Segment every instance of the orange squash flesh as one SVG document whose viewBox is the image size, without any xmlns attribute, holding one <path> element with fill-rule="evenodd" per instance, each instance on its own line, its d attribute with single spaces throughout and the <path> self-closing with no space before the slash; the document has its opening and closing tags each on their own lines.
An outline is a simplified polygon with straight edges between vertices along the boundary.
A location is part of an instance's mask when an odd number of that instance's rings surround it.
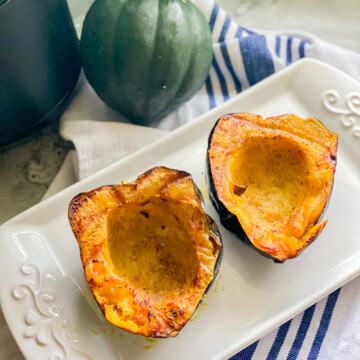
<svg viewBox="0 0 360 360">
<path fill-rule="evenodd" d="M 317 120 L 313 118 L 303 119 L 295 115 L 285 115 L 263 119 L 260 115 L 244 114 L 228 114 L 219 119 L 210 137 L 208 153 L 208 159 L 216 198 L 238 222 L 245 233 L 248 241 L 258 250 L 280 262 L 296 256 L 316 238 L 325 226 L 326 221 L 318 222 L 328 200 L 332 189 L 336 164 L 337 135 L 329 131 Z"/>
<path fill-rule="evenodd" d="M 213 278 L 222 245 L 219 239 L 209 230 L 208 219 L 191 177 L 188 173 L 157 166 L 139 177 L 134 182 L 111 186 L 104 186 L 86 193 L 79 194 L 71 202 L 69 208 L 69 221 L 79 245 L 85 275 L 95 299 L 110 322 L 123 329 L 138 334 L 154 337 L 172 337 L 177 335 L 192 315 Z"/>
</svg>

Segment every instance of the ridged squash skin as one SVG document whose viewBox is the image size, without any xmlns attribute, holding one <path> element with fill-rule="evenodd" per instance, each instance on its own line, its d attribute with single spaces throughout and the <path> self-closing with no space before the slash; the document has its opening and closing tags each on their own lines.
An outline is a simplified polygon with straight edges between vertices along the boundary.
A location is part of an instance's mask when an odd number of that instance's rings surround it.
<svg viewBox="0 0 360 360">
<path fill-rule="evenodd" d="M 243 113 L 233 113 L 221 117 L 216 123 L 209 136 L 206 165 L 206 178 L 210 198 L 219 215 L 223 226 L 233 232 L 244 242 L 261 254 L 272 259 L 276 262 L 283 262 L 288 259 L 296 257 L 316 239 L 323 229 L 327 221 L 321 218 L 329 201 L 333 185 L 337 159 L 337 135 L 327 130 L 321 122 L 313 118 L 304 119 L 292 114 L 264 118 L 259 115 Z"/>
<path fill-rule="evenodd" d="M 76 196 L 69 205 L 69 222 L 78 242 L 85 276 L 94 297 L 108 321 L 123 329 L 134 333 L 151 337 L 176 337 L 193 314 L 214 280 L 219 270 L 222 256 L 222 240 L 215 223 L 205 212 L 201 196 L 189 173 L 162 167 L 156 167 L 148 171 L 132 182 L 109 186 L 104 186 Z"/>
<path fill-rule="evenodd" d="M 96 0 L 85 17 L 80 46 L 84 71 L 89 82 L 98 94 L 107 104 L 132 122 L 144 125 L 154 124 L 188 100 L 201 88 L 208 74 L 212 59 L 212 43 L 209 25 L 202 13 L 189 0 Z"/>
</svg>

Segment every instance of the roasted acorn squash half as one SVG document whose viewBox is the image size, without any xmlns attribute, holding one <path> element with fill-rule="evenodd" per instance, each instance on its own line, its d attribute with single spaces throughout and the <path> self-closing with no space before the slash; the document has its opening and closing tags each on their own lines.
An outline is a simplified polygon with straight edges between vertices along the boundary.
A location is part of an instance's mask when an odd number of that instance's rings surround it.
<svg viewBox="0 0 360 360">
<path fill-rule="evenodd" d="M 205 212 L 201 196 L 189 173 L 161 167 L 156 167 L 138 177 L 134 182 L 111 186 L 104 186 L 77 196 L 69 204 L 69 222 L 78 242 L 86 279 L 96 300 L 108 321 L 123 329 L 134 333 L 152 337 L 175 337 L 193 314 L 219 270 L 222 252 L 222 244 L 220 235 L 214 222 Z"/>
<path fill-rule="evenodd" d="M 317 120 L 313 118 L 303 119 L 294 115 L 287 115 L 265 118 L 258 115 L 242 113 L 225 115 L 218 120 L 210 134 L 207 153 L 206 169 L 207 185 L 211 201 L 218 212 L 223 225 L 262 254 L 278 262 L 283 262 L 298 255 L 315 240 L 326 224 L 326 220 L 319 222 L 332 190 L 336 165 L 337 135 L 329 131 Z"/>
</svg>

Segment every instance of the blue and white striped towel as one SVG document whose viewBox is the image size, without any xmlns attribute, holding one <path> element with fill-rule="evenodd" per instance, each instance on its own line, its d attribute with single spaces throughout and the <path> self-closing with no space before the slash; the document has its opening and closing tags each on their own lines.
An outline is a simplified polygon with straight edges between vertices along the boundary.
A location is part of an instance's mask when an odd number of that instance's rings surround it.
<svg viewBox="0 0 360 360">
<path fill-rule="evenodd" d="M 254 84 L 302 57 L 313 57 L 338 67 L 360 81 L 360 55 L 322 41 L 311 35 L 302 33 L 276 33 L 256 32 L 240 27 L 215 3 L 209 0 L 192 0 L 205 15 L 209 21 L 213 37 L 214 58 L 209 76 L 204 86 L 195 97 L 177 111 L 161 121 L 158 129 L 145 128 L 128 124 L 111 122 L 119 119 L 118 115 L 106 106 L 95 94 L 86 82 L 81 89 L 62 118 L 61 131 L 63 136 L 74 143 L 77 151 L 77 164 L 79 179 L 83 178 L 164 135 L 166 130 L 171 130 L 193 119 L 225 101 Z M 236 355 L 231 359 L 355 359 L 360 359 L 360 279 L 358 278 L 330 295 Z"/>
</svg>

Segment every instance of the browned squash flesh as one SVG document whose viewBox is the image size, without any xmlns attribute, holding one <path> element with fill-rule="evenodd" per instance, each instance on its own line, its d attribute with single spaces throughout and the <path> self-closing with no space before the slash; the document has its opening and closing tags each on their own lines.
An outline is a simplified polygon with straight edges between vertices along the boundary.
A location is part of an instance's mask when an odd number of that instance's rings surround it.
<svg viewBox="0 0 360 360">
<path fill-rule="evenodd" d="M 260 115 L 245 114 L 226 114 L 218 122 L 212 135 L 208 153 L 212 175 L 218 198 L 230 213 L 234 214 L 253 246 L 280 262 L 296 256 L 316 238 L 325 225 L 327 221 L 318 222 L 331 193 L 336 165 L 337 135 L 329 131 L 317 120 L 313 118 L 303 119 L 294 115 L 285 115 L 263 119 Z"/>
<path fill-rule="evenodd" d="M 185 172 L 157 167 L 138 177 L 134 182 L 111 186 L 104 186 L 89 192 L 80 194 L 71 201 L 69 209 L 69 218 L 71 226 L 79 244 L 85 275 L 95 298 L 108 320 L 123 329 L 146 336 L 159 337 L 176 336 L 192 315 L 213 278 L 215 266 L 222 246 L 219 240 L 210 233 L 208 226 L 207 217 L 190 175 Z"/>
</svg>

